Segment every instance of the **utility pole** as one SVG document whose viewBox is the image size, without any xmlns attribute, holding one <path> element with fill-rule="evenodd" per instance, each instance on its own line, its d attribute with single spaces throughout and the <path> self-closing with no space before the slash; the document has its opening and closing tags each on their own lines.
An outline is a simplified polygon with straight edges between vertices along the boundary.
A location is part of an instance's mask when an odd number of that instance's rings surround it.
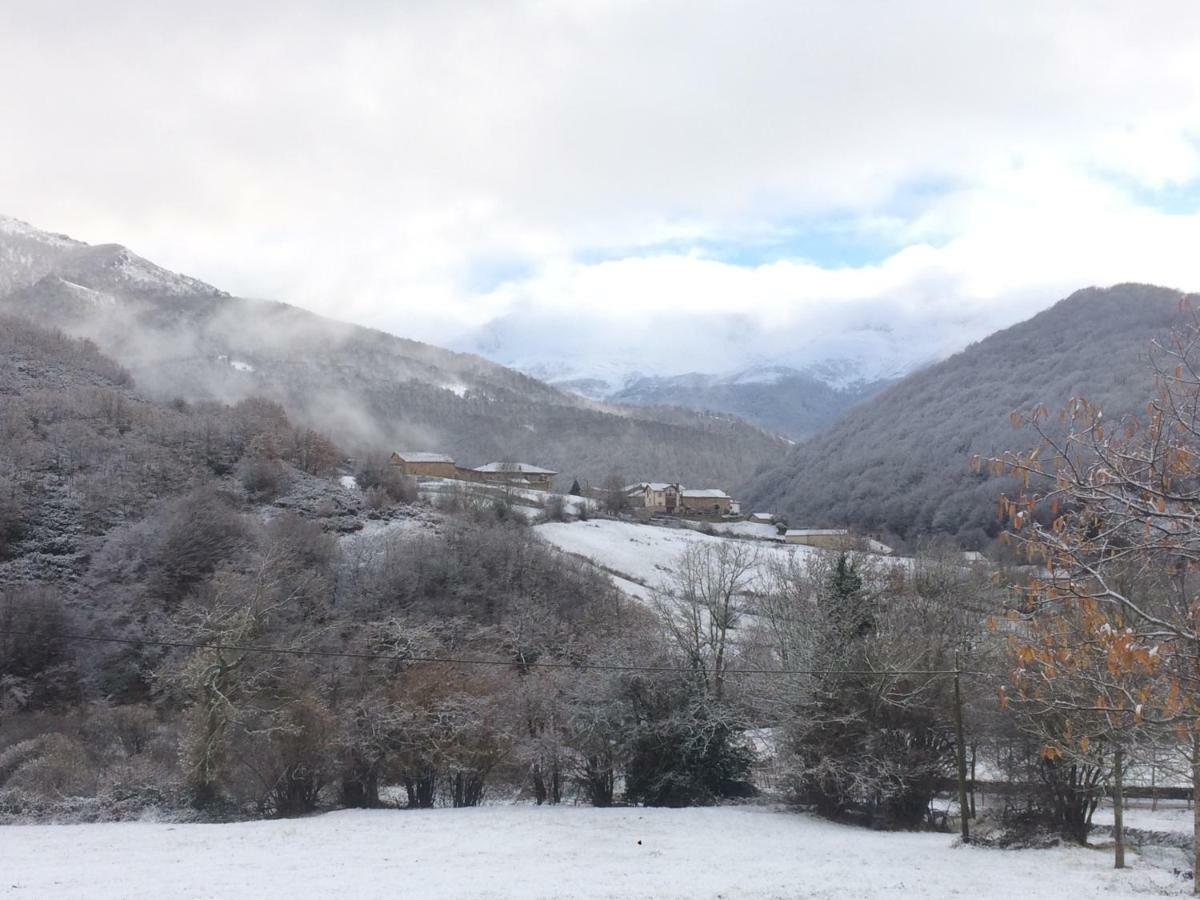
<svg viewBox="0 0 1200 900">
<path fill-rule="evenodd" d="M 958 797 L 960 812 L 961 834 L 964 843 L 970 843 L 969 827 L 969 813 L 966 778 L 966 762 L 960 681 L 961 668 L 959 661 L 959 651 L 955 650 L 954 695 Z"/>
<path fill-rule="evenodd" d="M 1123 762 L 1123 748 L 1117 747 L 1114 753 L 1113 808 L 1114 812 L 1115 860 L 1114 868 L 1121 869 L 1125 868 L 1125 846 L 1123 822 L 1123 807 L 1124 803 L 1123 782 L 1124 769 Z"/>
</svg>

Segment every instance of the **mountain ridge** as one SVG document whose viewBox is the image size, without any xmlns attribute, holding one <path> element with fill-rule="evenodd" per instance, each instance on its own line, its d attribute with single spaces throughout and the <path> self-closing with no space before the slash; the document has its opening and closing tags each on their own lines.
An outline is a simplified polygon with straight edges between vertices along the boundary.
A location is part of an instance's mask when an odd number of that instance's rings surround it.
<svg viewBox="0 0 1200 900">
<path fill-rule="evenodd" d="M 970 471 L 969 460 L 973 454 L 988 456 L 1037 444 L 1033 435 L 1012 430 L 1008 414 L 1043 403 L 1054 411 L 1076 396 L 1087 396 L 1115 417 L 1142 408 L 1154 385 L 1148 362 L 1150 342 L 1167 334 L 1179 315 L 1181 301 L 1195 295 L 1150 285 L 1127 283 L 1104 288 L 1084 288 L 1025 321 L 996 332 L 943 361 L 909 375 L 847 413 L 821 433 L 795 446 L 779 463 L 766 465 L 749 480 L 745 500 L 757 509 L 768 509 L 787 516 L 794 527 L 852 527 L 885 532 L 909 543 L 933 534 L 948 534 L 973 549 L 985 546 L 999 531 L 994 498 L 1011 484 Z"/>
<path fill-rule="evenodd" d="M 762 461 L 787 446 L 781 439 L 731 416 L 603 404 L 569 394 L 479 356 L 446 349 L 321 316 L 281 302 L 239 298 L 202 281 L 161 268 L 119 244 L 89 245 L 6 219 L 0 237 L 0 309 L 89 339 L 130 370 L 140 390 L 160 399 L 237 401 L 251 395 L 276 400 L 301 422 L 329 431 L 355 452 L 384 448 L 439 449 L 476 464 L 513 457 L 549 465 L 572 477 L 599 482 L 615 469 L 632 477 L 661 477 L 737 487 L 745 459 Z"/>
</svg>

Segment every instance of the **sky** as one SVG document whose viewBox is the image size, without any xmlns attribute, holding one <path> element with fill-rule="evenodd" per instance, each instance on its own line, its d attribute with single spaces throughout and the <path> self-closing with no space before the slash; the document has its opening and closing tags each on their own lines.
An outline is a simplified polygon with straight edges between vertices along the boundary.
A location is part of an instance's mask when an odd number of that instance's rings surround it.
<svg viewBox="0 0 1200 900">
<path fill-rule="evenodd" d="M 91 242 L 120 242 L 158 263 L 242 295 L 271 298 L 431 342 L 474 347 L 528 367 L 646 366 L 717 372 L 747 363 L 858 354 L 888 365 L 943 355 L 1089 285 L 1141 281 L 1200 290 L 1200 4 L 1189 2 L 754 2 L 319 2 L 74 2 L 6 0 L 0 14 L 0 212 Z"/>
</svg>

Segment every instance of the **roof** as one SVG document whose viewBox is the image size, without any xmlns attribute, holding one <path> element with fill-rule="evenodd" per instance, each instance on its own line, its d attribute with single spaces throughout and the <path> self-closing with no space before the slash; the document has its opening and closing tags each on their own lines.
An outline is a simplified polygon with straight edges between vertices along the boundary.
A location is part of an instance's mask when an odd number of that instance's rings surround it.
<svg viewBox="0 0 1200 900">
<path fill-rule="evenodd" d="M 665 491 L 670 488 L 679 486 L 669 483 L 642 482 L 625 486 L 625 492 L 629 492 L 648 489 L 654 491 Z"/>
<path fill-rule="evenodd" d="M 786 531 L 786 536 L 845 536 L 849 534 L 848 529 L 790 529 Z"/>
<path fill-rule="evenodd" d="M 682 496 L 687 498 L 730 499 L 724 491 L 719 489 L 686 489 L 682 491 Z"/>
<path fill-rule="evenodd" d="M 751 513 L 751 518 L 756 521 L 763 522 L 771 522 L 775 519 L 774 514 L 762 512 Z"/>
<path fill-rule="evenodd" d="M 554 471 L 529 464 L 513 462 L 493 462 L 477 467 L 475 471 L 480 472 L 533 474 L 554 475 L 559 473 Z"/>
<path fill-rule="evenodd" d="M 444 454 L 428 452 L 397 451 L 393 454 L 403 461 L 413 463 L 445 463 L 454 464 L 454 459 Z"/>
</svg>

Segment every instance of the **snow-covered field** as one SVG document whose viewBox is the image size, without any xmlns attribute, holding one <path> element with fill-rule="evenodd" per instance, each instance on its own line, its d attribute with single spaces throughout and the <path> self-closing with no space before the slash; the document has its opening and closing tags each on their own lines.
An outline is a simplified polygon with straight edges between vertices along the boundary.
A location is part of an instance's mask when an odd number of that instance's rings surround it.
<svg viewBox="0 0 1200 900">
<path fill-rule="evenodd" d="M 1127 827 L 1142 829 L 1150 831 L 1184 833 L 1191 835 L 1193 829 L 1194 813 L 1184 800 L 1161 800 L 1155 805 L 1145 798 L 1127 801 L 1123 819 Z M 1114 818 L 1113 810 L 1110 801 L 1106 800 L 1096 810 L 1093 816 L 1093 824 L 1113 826 Z"/>
<path fill-rule="evenodd" d="M 730 539 L 707 535 L 689 528 L 673 528 L 606 519 L 537 525 L 535 531 L 559 549 L 587 558 L 611 573 L 618 575 L 617 584 L 636 597 L 648 597 L 649 590 L 670 577 L 673 566 L 689 545 L 696 543 L 712 543 Z M 809 553 L 810 547 L 787 546 L 756 542 L 751 546 L 758 550 L 764 561 L 773 555 L 784 556 L 793 553 Z"/>
<path fill-rule="evenodd" d="M 716 522 L 709 525 L 716 534 L 773 541 L 782 543 L 782 538 L 779 534 L 777 528 L 772 524 L 747 521 L 740 521 L 736 522 Z"/>
<path fill-rule="evenodd" d="M 598 507 L 594 500 L 577 496 L 524 488 L 505 488 L 501 486 L 437 478 L 421 478 L 419 484 L 420 494 L 423 499 L 435 501 L 440 497 L 457 492 L 462 492 L 487 501 L 506 498 L 510 501 L 514 512 L 529 522 L 535 522 L 540 519 L 547 501 L 552 497 L 561 498 L 566 515 L 578 516 L 583 508 L 594 515 Z"/>
<path fill-rule="evenodd" d="M 1075 897 L 1129 897 L 1188 893 L 1191 883 L 1133 859 L 1133 868 L 1114 872 L 1108 852 L 1084 849 L 1002 851 L 956 846 L 950 835 L 875 832 L 822 822 L 805 815 L 759 807 L 660 809 L 501 806 L 462 810 L 336 812 L 304 819 L 217 825 L 119 824 L 8 827 L 0 833 L 0 896 L 37 898 L 286 897 L 536 898 L 1007 898 L 1035 900 Z"/>
</svg>

